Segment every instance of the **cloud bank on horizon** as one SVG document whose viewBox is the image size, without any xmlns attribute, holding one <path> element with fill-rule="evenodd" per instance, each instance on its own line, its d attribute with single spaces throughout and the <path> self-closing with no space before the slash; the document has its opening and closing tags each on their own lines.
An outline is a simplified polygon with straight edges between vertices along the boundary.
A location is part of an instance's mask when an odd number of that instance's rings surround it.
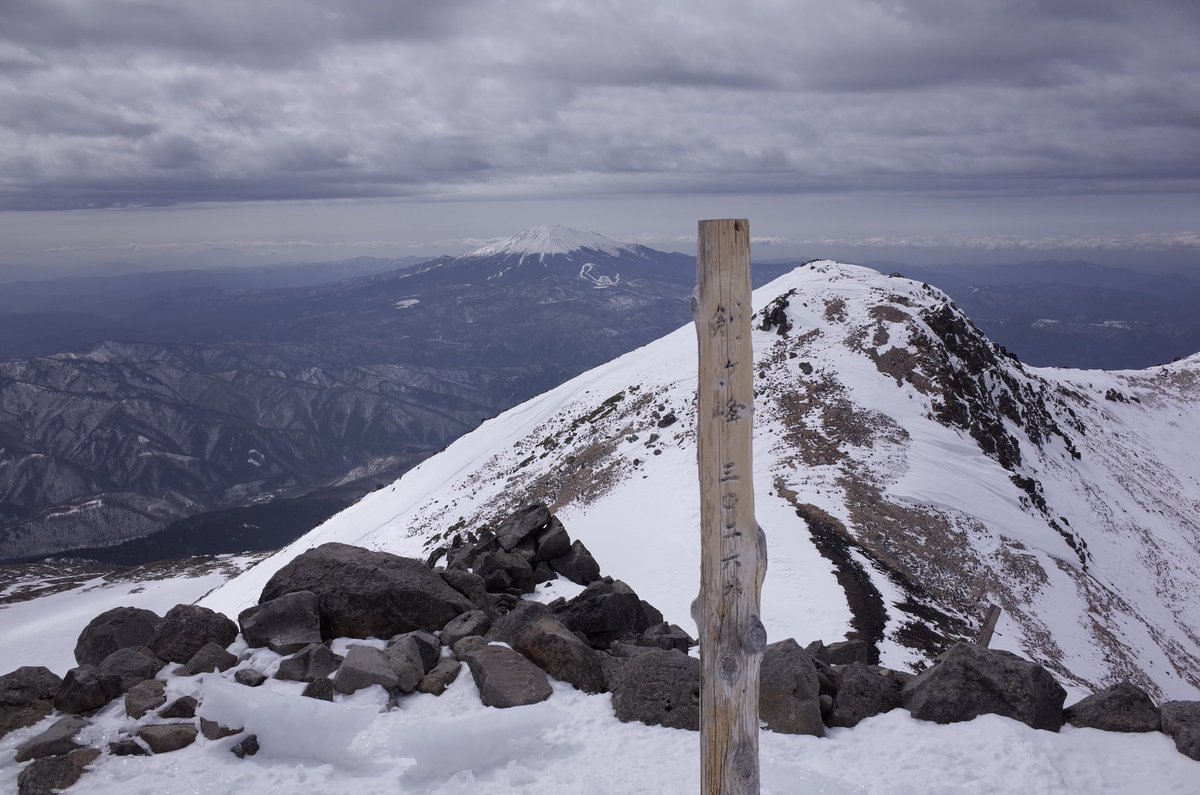
<svg viewBox="0 0 1200 795">
<path fill-rule="evenodd" d="M 116 0 L 5 0 L 0 6 L 0 211 L 176 206 L 193 204 L 399 198 L 445 202 L 627 196 L 910 194 L 945 198 L 1115 195 L 1195 202 L 1200 192 L 1200 7 L 1190 0 L 1002 0 L 982 5 L 940 0 L 736 3 L 719 0 L 494 3 L 486 0 L 360 0 L 350 3 L 327 0 L 210 0 L 204 4 Z"/>
</svg>

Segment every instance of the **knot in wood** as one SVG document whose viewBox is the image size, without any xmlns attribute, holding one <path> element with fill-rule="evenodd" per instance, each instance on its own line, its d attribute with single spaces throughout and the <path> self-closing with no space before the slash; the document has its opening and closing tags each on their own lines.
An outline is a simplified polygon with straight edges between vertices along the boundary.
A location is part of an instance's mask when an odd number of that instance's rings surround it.
<svg viewBox="0 0 1200 795">
<path fill-rule="evenodd" d="M 727 687 L 733 687 L 740 668 L 739 662 L 736 656 L 732 654 L 727 654 L 721 657 L 719 668 L 719 676 L 723 684 Z"/>
<path fill-rule="evenodd" d="M 764 626 L 758 616 L 752 616 L 745 629 L 743 635 L 743 642 L 745 649 L 752 653 L 759 653 L 765 650 L 767 639 L 767 633 Z"/>
</svg>

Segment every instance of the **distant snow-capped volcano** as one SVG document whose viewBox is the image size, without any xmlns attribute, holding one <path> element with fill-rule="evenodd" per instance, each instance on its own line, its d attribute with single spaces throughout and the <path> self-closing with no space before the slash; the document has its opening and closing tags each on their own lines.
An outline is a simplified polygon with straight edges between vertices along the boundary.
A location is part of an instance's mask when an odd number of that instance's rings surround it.
<svg viewBox="0 0 1200 795">
<path fill-rule="evenodd" d="M 463 255 L 459 259 L 491 257 L 499 255 L 536 256 L 543 257 L 547 255 L 568 254 L 579 251 L 599 252 L 613 256 L 619 255 L 623 252 L 634 252 L 643 247 L 624 244 L 598 233 L 572 229 L 557 225 L 539 225 L 522 231 L 511 237 L 482 247 Z"/>
</svg>

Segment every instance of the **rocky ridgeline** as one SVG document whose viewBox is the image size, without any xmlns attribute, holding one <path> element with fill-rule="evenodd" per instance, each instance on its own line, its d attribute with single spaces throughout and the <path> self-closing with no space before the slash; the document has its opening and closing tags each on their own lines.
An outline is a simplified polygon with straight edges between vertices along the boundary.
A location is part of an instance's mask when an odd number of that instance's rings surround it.
<svg viewBox="0 0 1200 795">
<path fill-rule="evenodd" d="M 168 679 L 214 673 L 250 688 L 266 682 L 261 648 L 283 655 L 273 677 L 305 683 L 302 696 L 330 701 L 377 684 L 388 690 L 392 706 L 411 693 L 441 695 L 466 665 L 484 705 L 504 709 L 536 703 L 551 697 L 550 676 L 587 693 L 610 692 L 618 719 L 698 731 L 700 663 L 686 652 L 696 642 L 621 581 L 603 576 L 593 557 L 542 504 L 516 511 L 493 530 L 459 536 L 425 562 L 332 542 L 311 550 L 284 566 L 265 586 L 258 605 L 241 612 L 237 624 L 208 608 L 180 604 L 161 617 L 148 610 L 120 606 L 95 617 L 81 633 L 74 653 L 79 664 L 61 678 L 42 667 L 23 667 L 0 678 L 0 736 L 58 714 L 53 724 L 16 747 L 16 763 L 29 763 L 20 775 L 20 795 L 55 791 L 72 785 L 99 756 L 170 753 L 198 741 L 225 742 L 239 758 L 259 750 L 257 737 L 197 714 L 200 704 L 193 694 L 167 700 Z M 767 730 L 823 737 L 826 727 L 852 727 L 868 717 L 904 706 L 917 718 L 942 723 L 964 722 L 982 714 L 999 714 L 1051 732 L 1065 724 L 1124 732 L 1163 731 L 1190 757 L 1200 761 L 1200 702 L 1170 702 L 1157 707 L 1146 693 L 1129 684 L 1119 684 L 1063 710 L 1066 693 L 1044 668 L 1010 653 L 961 643 L 948 651 L 918 676 L 869 664 L 876 651 L 863 640 L 802 646 L 791 638 L 767 646 L 761 666 L 761 718 Z M 91 715 L 119 698 L 133 728 L 103 748 L 85 747 L 76 740 Z M 586 587 L 575 597 L 544 604 L 519 598 L 560 575 Z M 335 638 L 387 638 L 386 646 L 350 644 L 344 657 L 330 650 Z M 239 656 L 231 652 L 239 631 L 248 649 Z"/>
</svg>

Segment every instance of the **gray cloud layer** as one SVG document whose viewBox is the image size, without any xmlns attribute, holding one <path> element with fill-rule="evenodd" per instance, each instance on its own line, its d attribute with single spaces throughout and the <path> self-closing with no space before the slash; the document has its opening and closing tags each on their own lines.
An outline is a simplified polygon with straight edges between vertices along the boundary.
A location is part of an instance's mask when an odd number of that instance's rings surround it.
<svg viewBox="0 0 1200 795">
<path fill-rule="evenodd" d="M 0 209 L 57 209 L 233 201 L 383 197 L 516 198 L 617 194 L 810 193 L 837 191 L 910 191 L 946 196 L 1121 193 L 1197 193 L 1200 178 L 1200 5 L 1192 0 L 1130 3 L 1101 0 L 939 0 L 812 2 L 609 2 L 427 0 L 209 0 L 203 4 L 144 0 L 4 0 L 0 5 Z"/>
</svg>

